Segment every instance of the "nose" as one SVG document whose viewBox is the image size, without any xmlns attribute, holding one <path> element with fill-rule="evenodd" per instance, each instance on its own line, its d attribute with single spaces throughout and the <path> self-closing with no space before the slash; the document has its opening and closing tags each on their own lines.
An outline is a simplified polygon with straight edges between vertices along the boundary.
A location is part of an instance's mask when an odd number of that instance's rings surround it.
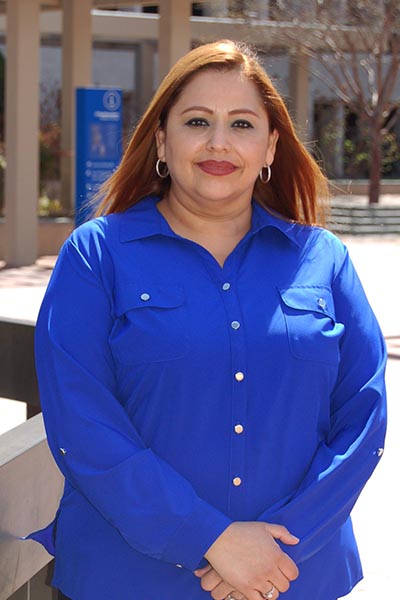
<svg viewBox="0 0 400 600">
<path fill-rule="evenodd" d="M 230 149 L 231 145 L 230 140 L 229 130 L 222 124 L 216 124 L 211 126 L 209 130 L 209 136 L 207 142 L 207 149 L 218 152 L 224 152 Z"/>
</svg>

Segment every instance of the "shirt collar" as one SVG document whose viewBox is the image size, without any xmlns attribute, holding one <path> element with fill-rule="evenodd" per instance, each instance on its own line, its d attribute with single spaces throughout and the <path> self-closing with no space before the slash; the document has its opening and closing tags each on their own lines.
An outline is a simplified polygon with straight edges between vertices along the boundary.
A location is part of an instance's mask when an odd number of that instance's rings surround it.
<svg viewBox="0 0 400 600">
<path fill-rule="evenodd" d="M 156 235 L 164 235 L 175 237 L 175 235 L 163 216 L 156 207 L 159 197 L 155 196 L 148 196 L 123 213 L 124 217 L 121 221 L 120 228 L 120 241 L 125 242 L 132 241 Z M 289 240 L 300 246 L 299 242 L 297 238 L 298 223 L 286 219 L 271 209 L 265 209 L 256 202 L 253 202 L 253 207 L 252 224 L 249 235 L 253 235 L 259 231 L 267 227 L 272 227 L 277 229 L 283 233 Z"/>
<path fill-rule="evenodd" d="M 251 233 L 255 233 L 267 227 L 272 227 L 277 229 L 287 237 L 290 241 L 294 242 L 297 246 L 301 245 L 298 240 L 299 225 L 298 223 L 283 216 L 271 208 L 265 208 L 253 200 L 253 211 Z"/>
<path fill-rule="evenodd" d="M 147 196 L 133 206 L 119 214 L 123 216 L 120 222 L 120 241 L 125 242 L 132 241 L 161 234 L 174 235 L 164 218 L 156 207 L 159 197 L 155 196 Z"/>
</svg>

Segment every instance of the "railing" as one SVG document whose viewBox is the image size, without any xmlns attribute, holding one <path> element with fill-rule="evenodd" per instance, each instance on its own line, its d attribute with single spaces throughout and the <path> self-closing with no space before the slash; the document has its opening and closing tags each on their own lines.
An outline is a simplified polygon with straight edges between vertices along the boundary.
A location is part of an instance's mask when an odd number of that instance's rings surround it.
<svg viewBox="0 0 400 600">
<path fill-rule="evenodd" d="M 42 418 L 40 414 L 0 436 L 0 600 L 56 600 L 58 594 L 49 587 L 47 580 L 47 568 L 52 558 L 41 545 L 33 541 L 20 539 L 31 532 L 42 528 L 50 522 L 54 516 L 63 489 L 63 479 L 57 468 L 48 448 Z"/>
</svg>

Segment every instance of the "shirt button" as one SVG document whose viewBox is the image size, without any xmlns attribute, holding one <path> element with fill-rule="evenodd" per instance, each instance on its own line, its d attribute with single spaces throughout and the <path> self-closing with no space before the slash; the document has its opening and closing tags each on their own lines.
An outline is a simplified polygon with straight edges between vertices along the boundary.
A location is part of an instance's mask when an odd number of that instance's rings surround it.
<svg viewBox="0 0 400 600">
<path fill-rule="evenodd" d="M 232 329 L 236 330 L 240 328 L 240 323 L 237 321 L 232 321 L 231 324 Z"/>
<path fill-rule="evenodd" d="M 222 288 L 224 291 L 228 291 L 229 290 L 231 286 L 229 282 L 225 282 L 224 284 L 223 282 Z"/>
<path fill-rule="evenodd" d="M 326 307 L 326 300 L 323 298 L 319 298 L 317 301 L 318 306 L 324 310 Z"/>
<path fill-rule="evenodd" d="M 240 477 L 234 477 L 232 481 L 233 485 L 236 487 L 240 486 L 242 483 L 242 481 Z"/>
<path fill-rule="evenodd" d="M 142 293 L 140 297 L 141 300 L 144 301 L 148 301 L 150 298 L 150 294 L 146 293 Z"/>
<path fill-rule="evenodd" d="M 239 424 L 237 424 L 234 426 L 234 430 L 236 434 L 241 434 L 244 430 L 244 429 L 243 425 Z"/>
<path fill-rule="evenodd" d="M 59 450 L 62 455 L 66 455 L 67 454 L 67 450 L 65 448 L 61 447 L 60 446 Z"/>
<path fill-rule="evenodd" d="M 378 448 L 376 451 L 376 455 L 379 457 L 381 457 L 383 455 L 384 451 L 384 449 L 382 448 Z"/>
<path fill-rule="evenodd" d="M 236 380 L 236 381 L 240 382 L 243 381 L 245 376 L 243 372 L 237 371 L 234 376 Z"/>
<path fill-rule="evenodd" d="M 183 568 L 181 564 L 176 564 L 176 566 L 175 564 L 176 568 Z"/>
</svg>

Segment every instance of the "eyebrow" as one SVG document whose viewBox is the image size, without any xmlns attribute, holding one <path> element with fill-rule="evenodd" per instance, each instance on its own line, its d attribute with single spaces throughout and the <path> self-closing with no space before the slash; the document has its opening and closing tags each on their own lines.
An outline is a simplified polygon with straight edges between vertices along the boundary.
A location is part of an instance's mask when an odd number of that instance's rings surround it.
<svg viewBox="0 0 400 600">
<path fill-rule="evenodd" d="M 207 107 L 203 106 L 192 106 L 182 111 L 181 115 L 182 115 L 188 112 L 195 111 L 199 111 L 204 112 L 208 114 L 213 114 L 213 110 Z M 237 108 L 239 109 L 234 109 L 228 112 L 229 115 L 244 114 L 250 114 L 258 118 L 259 118 L 259 115 L 252 110 L 248 108 Z"/>
</svg>

